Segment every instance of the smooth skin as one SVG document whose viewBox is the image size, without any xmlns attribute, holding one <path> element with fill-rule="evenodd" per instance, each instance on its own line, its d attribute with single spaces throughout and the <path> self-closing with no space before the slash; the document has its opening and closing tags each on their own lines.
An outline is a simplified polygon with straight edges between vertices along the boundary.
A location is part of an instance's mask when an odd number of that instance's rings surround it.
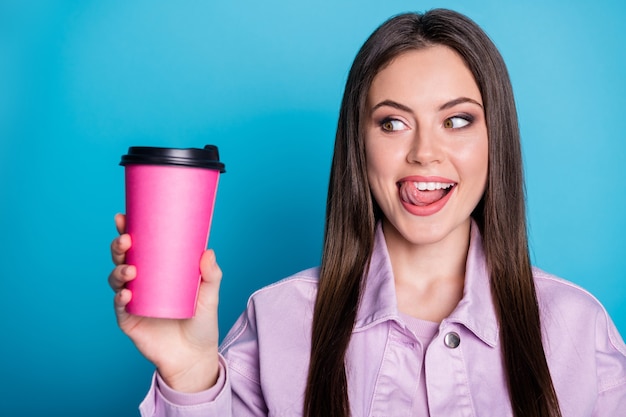
<svg viewBox="0 0 626 417">
<path fill-rule="evenodd" d="M 424 320 L 439 322 L 450 314 L 463 296 L 465 266 L 469 244 L 471 214 L 483 195 L 486 187 L 488 167 L 488 137 L 481 94 L 472 74 L 461 57 L 453 49 L 438 45 L 403 53 L 393 60 L 375 76 L 368 95 L 368 109 L 365 142 L 369 183 L 374 197 L 384 214 L 383 227 L 394 273 L 399 311 Z M 404 202 L 400 190 L 401 185 L 411 187 L 416 179 L 435 179 L 440 182 L 454 184 L 447 202 L 439 211 L 428 215 L 419 215 L 411 211 L 411 205 Z"/>
<path fill-rule="evenodd" d="M 113 261 L 116 266 L 109 276 L 109 284 L 115 292 L 114 306 L 118 324 L 121 329 L 133 342 L 141 353 L 156 366 L 159 374 L 168 386 L 178 391 L 189 393 L 198 392 L 208 389 L 216 383 L 219 371 L 218 352 L 219 335 L 217 313 L 220 285 L 222 273 L 217 263 L 214 250 L 206 250 L 201 258 L 200 267 L 202 277 L 195 316 L 190 319 L 178 320 L 140 317 L 127 313 L 125 308 L 132 296 L 131 291 L 125 288 L 125 284 L 136 277 L 135 267 L 124 263 L 127 252 L 131 246 L 131 238 L 125 231 L 125 215 L 117 214 L 114 219 L 119 235 L 111 244 L 111 252 Z"/>
</svg>

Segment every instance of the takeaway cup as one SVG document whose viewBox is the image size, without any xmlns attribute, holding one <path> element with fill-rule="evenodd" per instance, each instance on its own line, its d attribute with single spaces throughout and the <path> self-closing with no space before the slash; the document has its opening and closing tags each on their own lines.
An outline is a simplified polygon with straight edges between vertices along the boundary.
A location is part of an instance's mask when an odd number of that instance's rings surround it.
<svg viewBox="0 0 626 417">
<path fill-rule="evenodd" d="M 142 316 L 178 319 L 190 318 L 194 316 L 200 277 L 200 257 L 207 247 L 219 177 L 225 170 L 224 164 L 220 162 L 218 148 L 212 144 L 201 148 L 183 148 L 130 147 L 127 154 L 122 156 L 120 164 L 125 167 L 126 207 L 126 230 L 133 244 L 127 254 L 126 263 L 136 267 L 137 275 L 126 287 L 132 291 L 132 297 L 126 308 L 129 313 Z"/>
</svg>

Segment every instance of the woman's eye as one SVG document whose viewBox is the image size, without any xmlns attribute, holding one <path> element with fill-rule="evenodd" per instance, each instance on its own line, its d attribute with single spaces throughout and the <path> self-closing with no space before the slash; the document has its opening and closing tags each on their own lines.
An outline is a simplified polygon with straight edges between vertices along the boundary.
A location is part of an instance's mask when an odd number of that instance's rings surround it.
<svg viewBox="0 0 626 417">
<path fill-rule="evenodd" d="M 402 130 L 406 130 L 406 125 L 402 122 L 400 120 L 392 119 L 386 119 L 381 122 L 381 127 L 383 131 L 390 132 Z"/>
<path fill-rule="evenodd" d="M 468 117 L 455 116 L 445 119 L 444 124 L 444 128 L 451 129 L 456 129 L 464 127 L 470 124 L 471 120 L 470 121 Z"/>
</svg>

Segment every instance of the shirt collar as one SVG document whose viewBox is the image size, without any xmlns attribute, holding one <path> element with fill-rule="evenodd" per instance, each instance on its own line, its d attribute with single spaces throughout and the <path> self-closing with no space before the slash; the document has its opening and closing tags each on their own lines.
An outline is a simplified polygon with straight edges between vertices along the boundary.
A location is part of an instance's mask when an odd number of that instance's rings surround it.
<svg viewBox="0 0 626 417">
<path fill-rule="evenodd" d="M 466 264 L 466 272 L 463 298 L 449 317 L 442 321 L 442 326 L 447 323 L 458 323 L 463 325 L 484 342 L 492 347 L 496 345 L 498 340 L 498 325 L 492 300 L 489 279 L 481 236 L 476 223 L 472 219 L 470 238 L 470 242 Z M 355 331 L 363 330 L 380 322 L 399 318 L 393 273 L 381 223 L 378 223 L 375 233 L 375 241 L 369 269 L 365 278 L 365 286 L 355 324 Z"/>
</svg>

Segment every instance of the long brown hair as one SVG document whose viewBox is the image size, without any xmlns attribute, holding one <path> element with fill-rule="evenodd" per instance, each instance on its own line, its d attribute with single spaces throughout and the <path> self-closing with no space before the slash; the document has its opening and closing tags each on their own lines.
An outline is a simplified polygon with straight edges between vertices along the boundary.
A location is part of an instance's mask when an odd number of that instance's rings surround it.
<svg viewBox="0 0 626 417">
<path fill-rule="evenodd" d="M 519 130 L 512 89 L 506 67 L 500 54 L 486 34 L 471 19 L 450 10 L 437 9 L 421 14 L 409 13 L 393 17 L 379 27 L 368 39 L 357 54 L 348 76 L 339 116 L 328 194 L 324 244 L 318 291 L 313 318 L 311 355 L 304 407 L 305 417 L 349 417 L 350 410 L 344 361 L 354 325 L 365 274 L 373 249 L 375 225 L 382 215 L 370 192 L 367 178 L 362 125 L 367 95 L 374 76 L 395 57 L 404 52 L 434 45 L 445 45 L 459 53 L 471 71 L 482 95 L 489 139 L 489 170 L 486 190 L 473 215 L 481 231 L 490 277 L 492 296 L 500 328 L 501 349 L 512 409 L 515 417 L 560 417 L 561 413 L 543 349 L 539 312 L 529 256 L 526 229 L 524 184 Z"/>
</svg>

